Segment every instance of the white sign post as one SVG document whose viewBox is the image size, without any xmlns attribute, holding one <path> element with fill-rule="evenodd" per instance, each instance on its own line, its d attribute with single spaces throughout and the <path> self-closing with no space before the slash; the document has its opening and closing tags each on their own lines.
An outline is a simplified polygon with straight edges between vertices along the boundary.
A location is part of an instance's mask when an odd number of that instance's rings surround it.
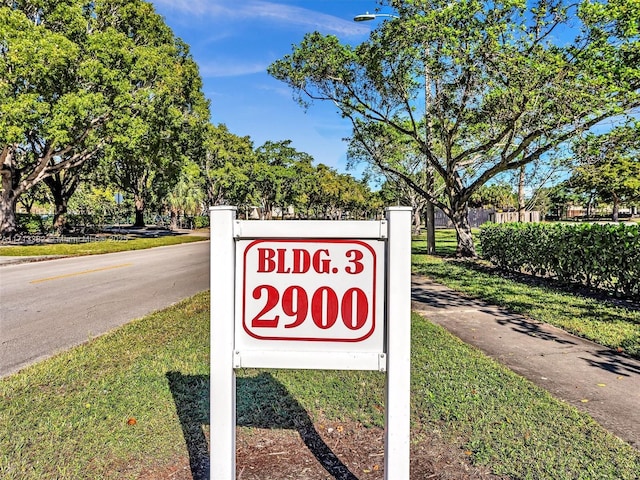
<svg viewBox="0 0 640 480">
<path fill-rule="evenodd" d="M 383 221 L 240 221 L 235 219 L 236 207 L 211 207 L 211 479 L 235 480 L 235 368 L 293 368 L 386 371 L 385 460 L 385 479 L 409 479 L 410 323 L 410 237 L 411 209 L 407 207 L 390 207 Z"/>
</svg>

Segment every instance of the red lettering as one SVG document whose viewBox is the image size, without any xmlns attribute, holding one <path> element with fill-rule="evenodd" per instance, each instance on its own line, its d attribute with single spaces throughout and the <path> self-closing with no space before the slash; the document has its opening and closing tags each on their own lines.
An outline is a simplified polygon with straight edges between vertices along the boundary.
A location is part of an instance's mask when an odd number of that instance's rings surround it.
<svg viewBox="0 0 640 480">
<path fill-rule="evenodd" d="M 278 256 L 277 263 L 278 267 L 277 269 L 277 273 L 290 273 L 291 269 L 287 267 L 286 266 L 286 260 L 285 256 L 287 251 L 286 249 L 277 249 Z"/>
<path fill-rule="evenodd" d="M 310 267 L 311 259 L 310 253 L 306 250 L 293 248 L 293 269 L 292 273 L 307 273 Z"/>
<path fill-rule="evenodd" d="M 345 270 L 349 274 L 359 274 L 364 270 L 364 266 L 361 261 L 364 257 L 364 254 L 358 250 L 353 249 L 346 252 L 346 256 L 353 265 L 347 266 Z"/>
<path fill-rule="evenodd" d="M 294 322 L 285 325 L 285 328 L 294 328 L 302 324 L 306 320 L 308 312 L 308 297 L 306 292 L 301 286 L 291 286 L 285 290 L 282 296 L 282 308 L 285 315 L 297 318 Z"/>
<path fill-rule="evenodd" d="M 336 292 L 330 287 L 320 287 L 312 296 L 311 310 L 312 318 L 317 327 L 324 330 L 331 328 L 335 323 L 338 317 L 339 311 L 339 302 Z"/>
<path fill-rule="evenodd" d="M 329 252 L 327 249 L 320 249 L 314 253 L 313 258 L 313 267 L 316 273 L 330 273 L 330 259 L 328 258 Z M 326 258 L 322 258 L 322 254 L 326 255 Z"/>
<path fill-rule="evenodd" d="M 321 249 L 314 252 L 313 255 L 307 250 L 300 248 L 294 248 L 290 250 L 285 248 L 271 249 L 273 248 L 258 248 L 258 264 L 257 273 L 270 273 L 287 274 L 291 273 L 298 274 L 303 274 L 308 272 L 312 266 L 315 272 L 320 274 L 331 273 L 331 261 L 328 249 Z M 357 260 L 350 260 L 355 266 L 352 272 L 350 267 L 347 267 L 348 273 L 359 273 L 362 267 Z M 334 269 L 334 274 L 337 270 L 338 269 Z"/>
<path fill-rule="evenodd" d="M 276 263 L 273 259 L 276 253 L 273 249 L 269 248 L 258 248 L 258 273 L 266 273 L 273 272 L 276 267 Z"/>
<path fill-rule="evenodd" d="M 346 291 L 342 299 L 341 310 L 341 315 L 345 326 L 351 330 L 357 330 L 363 327 L 367 321 L 369 305 L 368 304 L 368 300 L 364 291 L 354 287 Z"/>
<path fill-rule="evenodd" d="M 251 325 L 255 328 L 276 328 L 279 321 L 279 315 L 277 315 L 273 318 L 268 319 L 263 317 L 263 315 L 267 314 L 276 307 L 279 301 L 280 297 L 278 290 L 274 287 L 269 285 L 260 285 L 255 288 L 253 292 L 253 298 L 257 300 L 262 297 L 262 291 L 267 291 L 267 300 L 262 310 L 252 320 Z"/>
</svg>

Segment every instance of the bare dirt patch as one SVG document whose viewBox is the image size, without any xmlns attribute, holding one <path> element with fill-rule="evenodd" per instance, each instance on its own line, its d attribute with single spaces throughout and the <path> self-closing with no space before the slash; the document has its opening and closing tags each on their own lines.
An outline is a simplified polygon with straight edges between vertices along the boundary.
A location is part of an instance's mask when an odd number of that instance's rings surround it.
<svg viewBox="0 0 640 480">
<path fill-rule="evenodd" d="M 239 427 L 237 431 L 236 452 L 236 479 L 242 480 L 384 480 L 384 442 L 382 429 L 369 427 L 353 422 L 340 423 L 319 421 L 313 424 L 300 425 L 293 429 L 271 429 L 251 427 Z M 471 465 L 470 460 L 463 450 L 434 434 L 426 435 L 421 434 L 421 439 L 411 447 L 411 479 L 430 480 L 495 480 L 504 478 L 491 474 L 488 469 Z M 208 479 L 208 453 L 199 458 L 179 457 L 166 466 L 146 470 L 139 478 L 143 480 L 203 480 Z M 215 471 L 210 479 L 215 480 Z"/>
</svg>

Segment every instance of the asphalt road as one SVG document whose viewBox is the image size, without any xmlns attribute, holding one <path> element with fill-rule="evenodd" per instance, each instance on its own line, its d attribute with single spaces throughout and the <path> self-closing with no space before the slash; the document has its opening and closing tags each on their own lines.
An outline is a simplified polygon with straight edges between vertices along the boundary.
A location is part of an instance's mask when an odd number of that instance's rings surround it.
<svg viewBox="0 0 640 480">
<path fill-rule="evenodd" d="M 103 334 L 134 319 L 170 305 L 209 288 L 209 241 L 102 255 L 69 258 L 0 266 L 0 377 L 17 371 L 25 366 Z"/>
</svg>

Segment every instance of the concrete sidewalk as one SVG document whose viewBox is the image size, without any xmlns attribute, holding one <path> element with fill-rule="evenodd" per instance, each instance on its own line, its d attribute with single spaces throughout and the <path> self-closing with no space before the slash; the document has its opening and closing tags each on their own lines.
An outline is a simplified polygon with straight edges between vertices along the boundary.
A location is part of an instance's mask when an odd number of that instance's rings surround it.
<svg viewBox="0 0 640 480">
<path fill-rule="evenodd" d="M 634 447 L 640 449 L 640 362 L 628 356 L 569 334 L 555 327 L 534 321 L 481 301 L 472 299 L 423 277 L 413 275 L 412 283 L 412 309 L 431 321 L 445 328 L 465 342 L 478 348 L 491 357 L 566 402 L 587 413 L 605 428 Z"/>
</svg>

